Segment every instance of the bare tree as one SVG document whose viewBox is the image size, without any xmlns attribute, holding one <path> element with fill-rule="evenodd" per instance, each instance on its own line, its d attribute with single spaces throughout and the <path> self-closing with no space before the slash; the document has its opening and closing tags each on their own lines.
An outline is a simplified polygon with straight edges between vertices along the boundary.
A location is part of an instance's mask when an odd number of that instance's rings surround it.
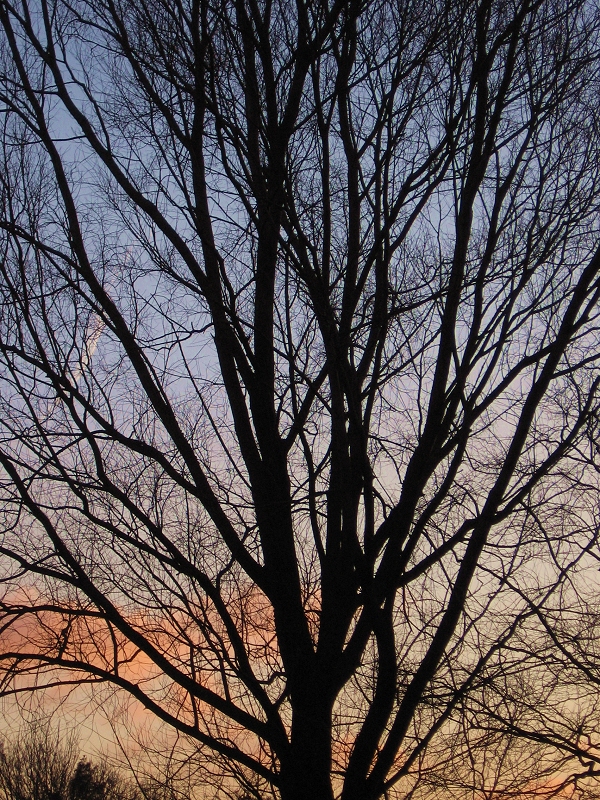
<svg viewBox="0 0 600 800">
<path fill-rule="evenodd" d="M 32 719 L 18 730 L 14 730 L 0 739 L 0 797 L 4 800 L 145 800 L 147 795 L 130 780 L 126 780 L 117 770 L 111 768 L 105 760 L 98 760 L 94 763 L 85 757 L 79 758 L 78 745 L 73 731 L 67 733 L 52 725 L 52 721 L 40 717 Z M 167 796 L 167 792 L 160 793 L 156 790 L 148 794 L 152 799 Z"/>
<path fill-rule="evenodd" d="M 27 728 L 13 734 L 7 739 L 3 736 L 0 742 L 0 796 L 5 800 L 67 800 L 70 780 L 77 763 L 77 753 L 75 739 L 71 736 L 61 735 L 60 730 L 52 730 L 50 725 L 40 719 Z"/>
<path fill-rule="evenodd" d="M 231 775 L 251 796 L 359 800 L 419 792 L 444 758 L 464 775 L 464 753 L 488 752 L 494 735 L 499 755 L 492 771 L 473 755 L 481 789 L 496 795 L 507 741 L 528 741 L 548 777 L 550 761 L 574 782 L 597 773 L 600 756 L 593 734 L 596 714 L 588 677 L 565 684 L 558 673 L 599 678 L 589 640 L 571 648 L 569 612 L 597 589 L 596 451 L 600 202 L 599 11 L 593 0 L 345 0 L 0 0 L 0 108 L 2 129 L 0 303 L 0 421 L 3 691 L 19 692 L 70 681 L 117 686 L 197 746 L 218 773 Z"/>
</svg>

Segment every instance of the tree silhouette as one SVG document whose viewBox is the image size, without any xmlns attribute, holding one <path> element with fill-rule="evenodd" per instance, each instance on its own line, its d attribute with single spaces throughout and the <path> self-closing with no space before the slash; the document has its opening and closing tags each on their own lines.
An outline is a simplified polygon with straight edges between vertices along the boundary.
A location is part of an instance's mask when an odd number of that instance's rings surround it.
<svg viewBox="0 0 600 800">
<path fill-rule="evenodd" d="M 598 682 L 595 629 L 597 587 L 597 466 L 599 243 L 599 15 L 597 4 L 583 0 L 374 0 L 0 0 L 0 121 L 2 132 L 0 179 L 0 463 L 3 692 L 18 692 L 71 681 L 116 686 L 195 744 L 207 765 L 255 796 L 355 800 L 432 791 L 439 768 L 496 795 L 507 742 L 527 742 L 535 755 L 519 792 L 537 792 L 553 772 L 577 785 L 597 772 L 596 707 L 589 687 Z"/>
<path fill-rule="evenodd" d="M 69 784 L 68 800 L 105 800 L 109 795 L 111 786 L 111 782 L 108 777 L 102 774 L 98 765 L 94 765 L 88 760 L 83 758 L 78 762 Z"/>
<path fill-rule="evenodd" d="M 144 795 L 104 763 L 93 763 L 84 757 L 77 761 L 77 746 L 73 735 L 66 735 L 43 719 L 34 719 L 31 723 L 0 741 L 0 797 L 4 800 L 140 800 Z"/>
</svg>

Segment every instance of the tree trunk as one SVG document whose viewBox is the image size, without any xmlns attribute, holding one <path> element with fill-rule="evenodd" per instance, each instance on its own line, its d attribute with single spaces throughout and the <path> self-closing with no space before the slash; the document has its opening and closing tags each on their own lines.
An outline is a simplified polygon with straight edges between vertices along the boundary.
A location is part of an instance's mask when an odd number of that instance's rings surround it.
<svg viewBox="0 0 600 800">
<path fill-rule="evenodd" d="M 302 703 L 300 707 L 294 709 L 290 758 L 282 765 L 281 776 L 281 800 L 333 800 L 333 791 L 331 783 L 331 743 L 332 739 L 331 704 L 321 702 L 315 703 Z"/>
</svg>

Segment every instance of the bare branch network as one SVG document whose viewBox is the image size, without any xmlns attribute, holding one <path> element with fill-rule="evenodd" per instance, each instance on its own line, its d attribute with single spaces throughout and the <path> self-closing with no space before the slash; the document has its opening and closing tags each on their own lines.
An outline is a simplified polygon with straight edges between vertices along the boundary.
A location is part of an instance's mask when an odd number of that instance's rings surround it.
<svg viewBox="0 0 600 800">
<path fill-rule="evenodd" d="M 0 0 L 0 468 L 1 692 L 18 694 L 70 682 L 117 687 L 193 744 L 216 793 L 301 800 L 448 797 L 592 796 L 599 771 L 598 387 L 600 268 L 600 9 L 588 0 Z"/>
</svg>

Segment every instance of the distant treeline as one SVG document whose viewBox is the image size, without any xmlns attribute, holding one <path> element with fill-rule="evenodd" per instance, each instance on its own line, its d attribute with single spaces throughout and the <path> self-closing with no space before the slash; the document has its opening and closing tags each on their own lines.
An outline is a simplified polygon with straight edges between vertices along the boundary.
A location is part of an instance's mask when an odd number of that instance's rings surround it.
<svg viewBox="0 0 600 800">
<path fill-rule="evenodd" d="M 92 759 L 82 755 L 77 740 L 73 734 L 64 735 L 47 721 L 34 721 L 14 733 L 0 737 L 0 800 L 168 800 L 173 800 L 175 792 L 169 788 L 167 781 L 140 779 L 114 767 L 104 758 L 96 756 Z"/>
</svg>

